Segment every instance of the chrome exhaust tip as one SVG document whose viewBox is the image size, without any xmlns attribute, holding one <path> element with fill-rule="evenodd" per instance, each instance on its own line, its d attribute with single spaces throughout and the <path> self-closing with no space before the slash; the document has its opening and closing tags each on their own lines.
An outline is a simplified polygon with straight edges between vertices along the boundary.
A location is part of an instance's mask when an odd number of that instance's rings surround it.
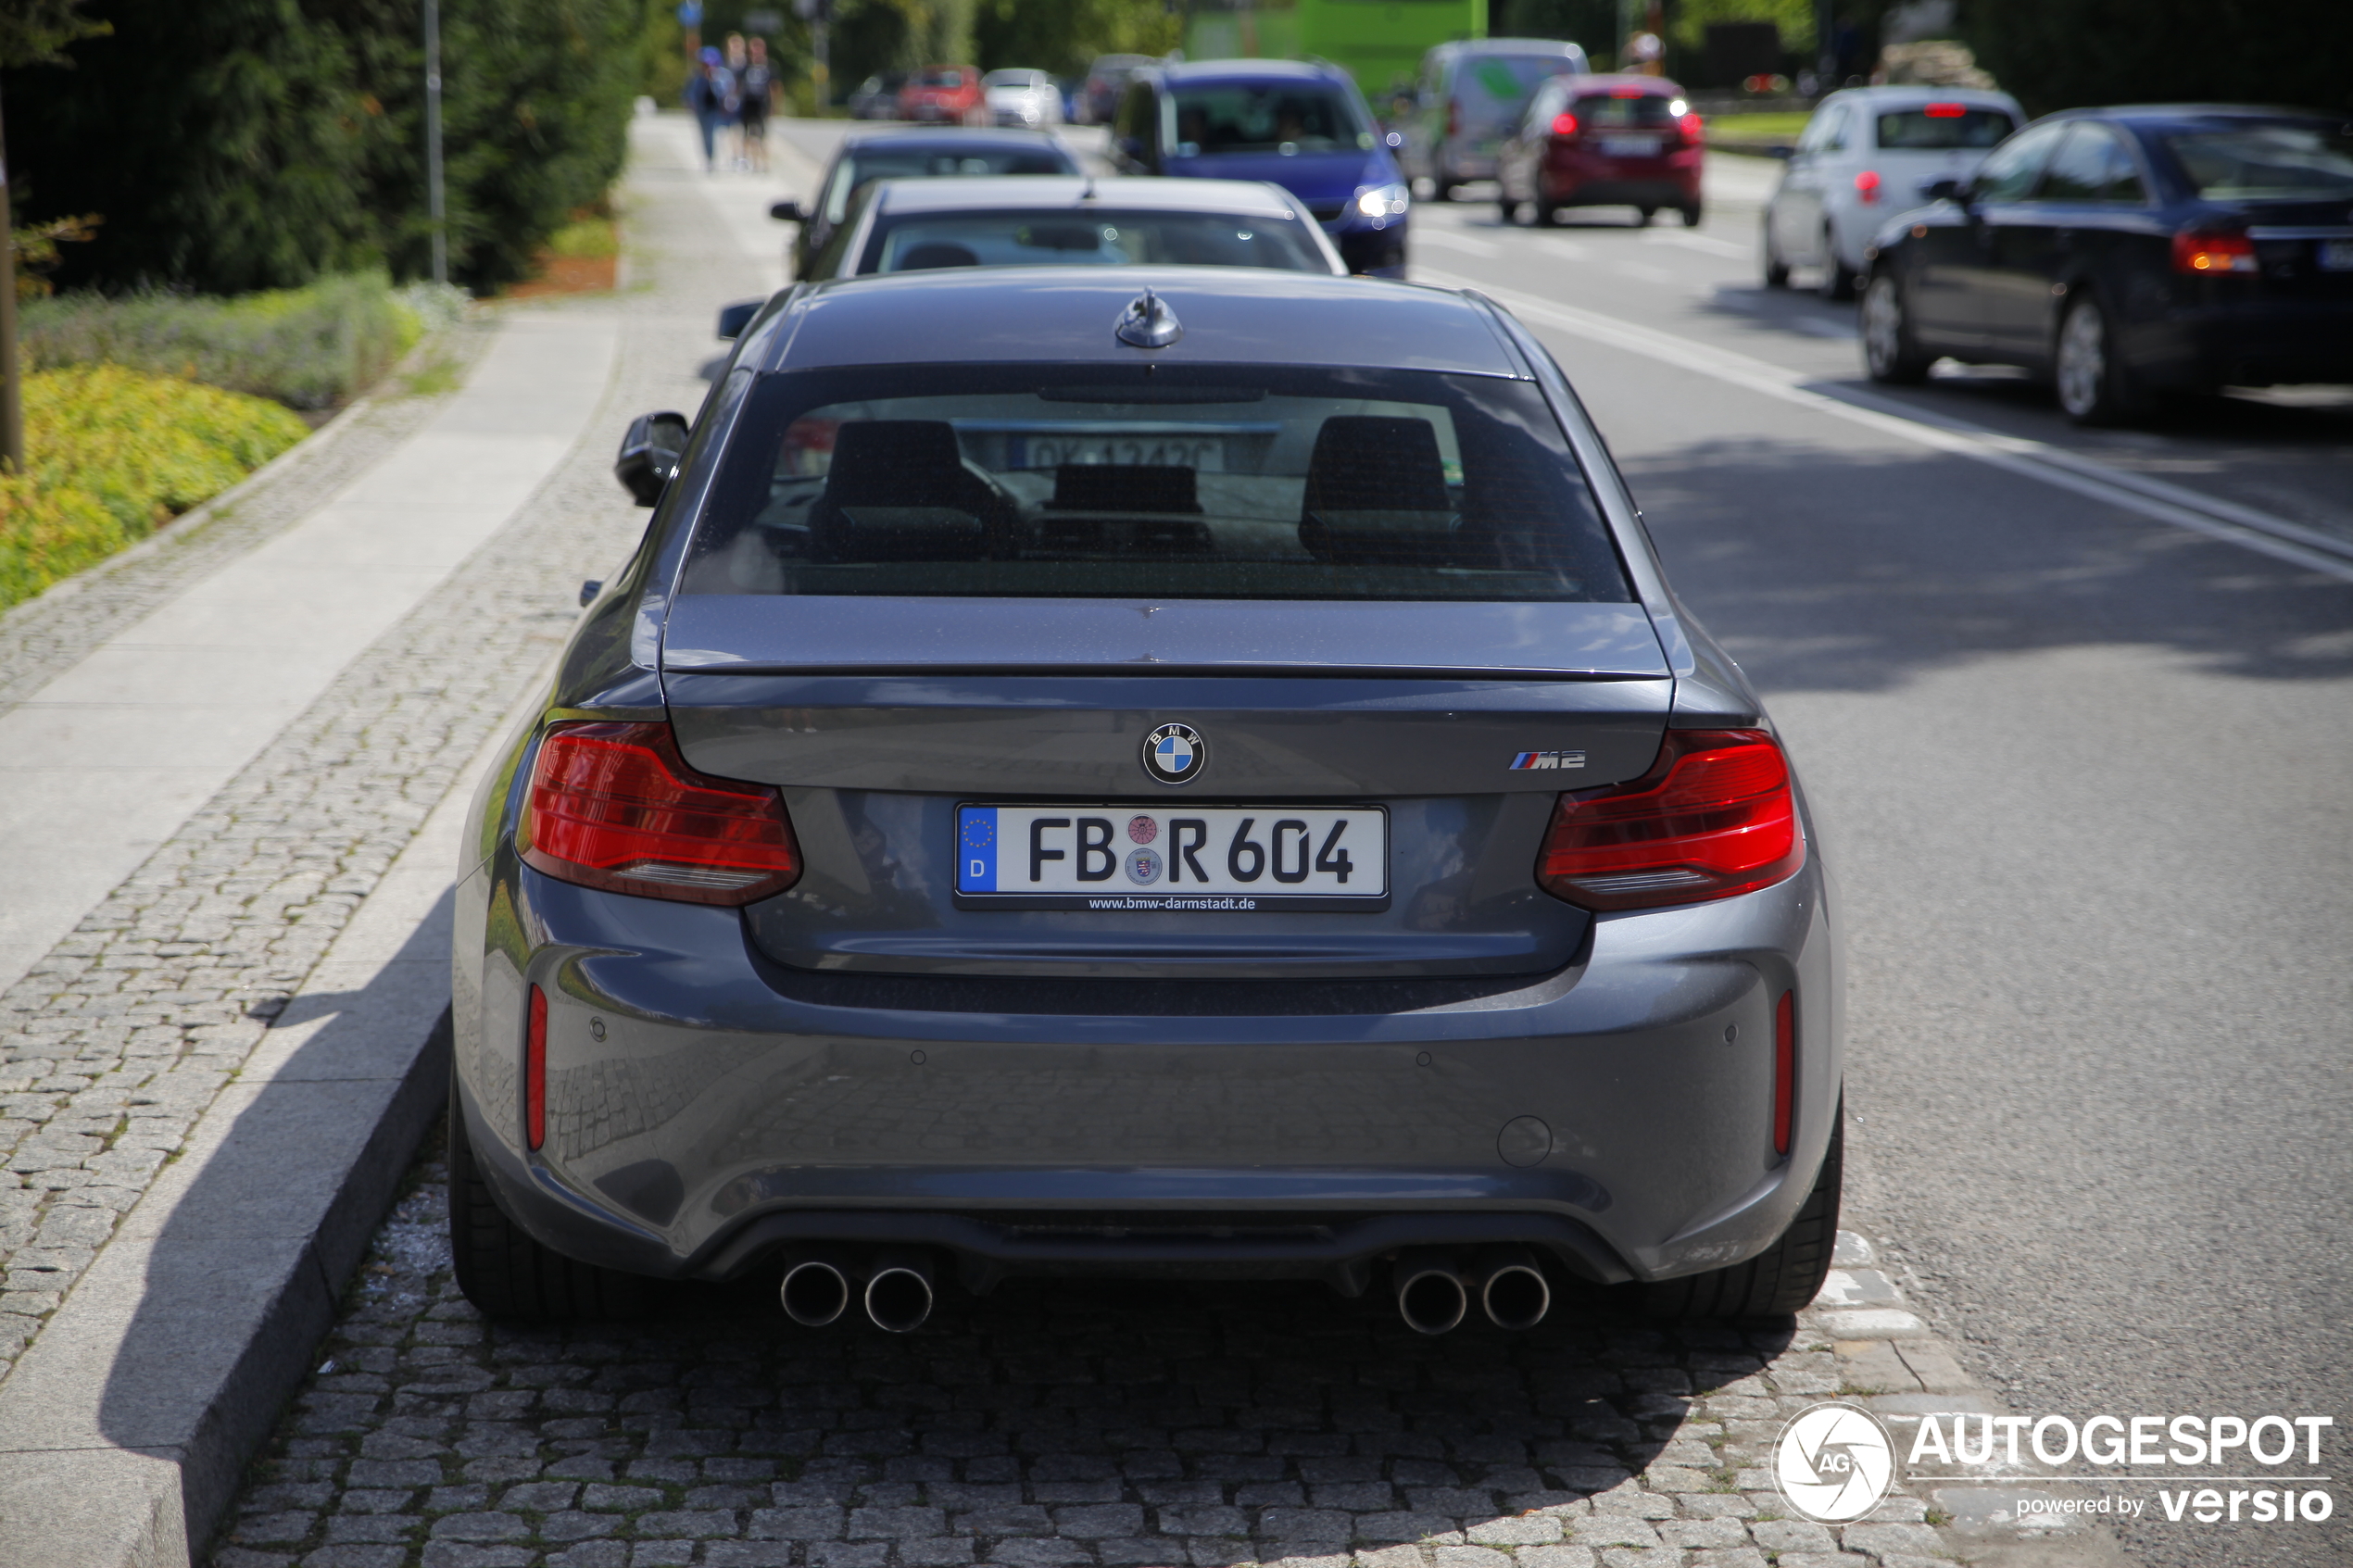
<svg viewBox="0 0 2353 1568">
<path fill-rule="evenodd" d="M 867 1314 L 875 1326 L 890 1333 L 910 1333 L 920 1327 L 931 1313 L 935 1299 L 930 1260 L 919 1252 L 887 1252 L 876 1257 L 875 1270 L 865 1285 L 864 1302 Z"/>
<path fill-rule="evenodd" d="M 795 1323 L 809 1328 L 825 1327 L 841 1318 L 851 1299 L 852 1288 L 849 1273 L 839 1262 L 828 1256 L 802 1254 L 789 1260 L 780 1287 L 780 1298 L 784 1311 Z"/>
<path fill-rule="evenodd" d="M 1417 1248 L 1400 1253 L 1392 1272 L 1399 1311 L 1405 1323 L 1418 1333 L 1434 1336 L 1448 1332 L 1459 1325 L 1468 1311 L 1468 1292 L 1450 1256 L 1437 1249 Z"/>
<path fill-rule="evenodd" d="M 1546 1317 L 1552 1301 L 1549 1285 L 1533 1253 L 1522 1246 L 1491 1248 L 1480 1256 L 1480 1301 L 1488 1319 L 1499 1328 L 1516 1332 L 1533 1328 Z"/>
</svg>

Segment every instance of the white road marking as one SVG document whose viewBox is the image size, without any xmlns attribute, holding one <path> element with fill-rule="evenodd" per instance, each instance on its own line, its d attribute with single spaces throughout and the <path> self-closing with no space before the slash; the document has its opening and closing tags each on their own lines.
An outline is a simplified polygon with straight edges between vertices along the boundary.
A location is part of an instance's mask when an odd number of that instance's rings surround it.
<svg viewBox="0 0 2353 1568">
<path fill-rule="evenodd" d="M 1491 242 L 1472 237 L 1435 224 L 1423 226 L 1416 237 L 1421 241 L 1483 257 L 1493 257 L 1503 254 L 1503 247 Z"/>
<path fill-rule="evenodd" d="M 1664 269 L 1639 262 L 1622 260 L 1614 264 L 1613 270 L 1620 274 L 1654 283 L 1670 283 L 1677 281 L 1674 274 Z"/>
<path fill-rule="evenodd" d="M 2353 546 L 2276 515 L 2179 486 L 2037 441 L 1928 416 L 1856 390 L 1833 397 L 1806 384 L 1819 378 L 1695 341 L 1465 278 L 1428 272 L 1424 279 L 1448 287 L 1476 287 L 1522 317 L 1931 447 L 1963 457 L 2352 583 Z"/>
<path fill-rule="evenodd" d="M 1754 255 L 1754 247 L 1705 234 L 1667 231 L 1654 231 L 1644 233 L 1644 244 L 1673 245 L 1719 257 L 1747 260 Z"/>
</svg>

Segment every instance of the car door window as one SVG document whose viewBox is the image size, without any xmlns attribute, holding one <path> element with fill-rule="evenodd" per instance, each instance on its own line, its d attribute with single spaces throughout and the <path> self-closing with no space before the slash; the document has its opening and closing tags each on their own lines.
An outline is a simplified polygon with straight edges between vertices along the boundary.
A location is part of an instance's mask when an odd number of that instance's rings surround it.
<svg viewBox="0 0 2353 1568">
<path fill-rule="evenodd" d="M 2122 134 L 2111 131 L 2108 134 L 2108 145 L 2101 200 L 2122 205 L 2145 206 L 2147 201 L 2146 187 L 2137 160 Z"/>
<path fill-rule="evenodd" d="M 1973 182 L 1972 195 L 1980 202 L 2012 202 L 2023 200 L 2032 189 L 2066 125 L 2034 127 L 2006 142 L 1989 156 Z"/>
<path fill-rule="evenodd" d="M 2078 124 L 2070 129 L 2050 160 L 2035 196 L 2042 201 L 2085 203 L 2100 200 L 2108 178 L 2109 136 L 2104 128 L 2094 124 Z"/>
<path fill-rule="evenodd" d="M 1555 82 L 1546 84 L 1532 99 L 1522 124 L 1522 134 L 1529 136 L 1539 135 L 1561 111 L 1567 97 L 1567 87 Z"/>
<path fill-rule="evenodd" d="M 1845 106 L 1840 105 L 1830 109 L 1825 117 L 1824 130 L 1818 150 L 1825 156 L 1844 152 L 1849 139 L 1848 129 L 1849 117 Z"/>
<path fill-rule="evenodd" d="M 1832 121 L 1842 111 L 1834 106 L 1828 109 L 1818 111 L 1809 120 L 1803 130 L 1794 149 L 1796 155 L 1802 157 L 1810 155 L 1819 150 Z"/>
</svg>

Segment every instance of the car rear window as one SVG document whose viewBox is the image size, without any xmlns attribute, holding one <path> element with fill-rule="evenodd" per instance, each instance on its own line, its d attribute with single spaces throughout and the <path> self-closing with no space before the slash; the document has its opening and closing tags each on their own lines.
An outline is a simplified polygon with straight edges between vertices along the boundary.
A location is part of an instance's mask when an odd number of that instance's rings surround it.
<svg viewBox="0 0 2353 1568">
<path fill-rule="evenodd" d="M 1575 100 L 1573 110 L 1581 127 L 1595 129 L 1672 129 L 1677 122 L 1669 98 L 1650 93 L 1629 93 L 1622 92 L 1584 94 Z"/>
<path fill-rule="evenodd" d="M 826 192 L 825 220 L 832 224 L 841 222 L 857 190 L 878 180 L 899 178 L 937 178 L 1073 174 L 1078 172 L 1075 165 L 1049 149 L 1009 147 L 957 148 L 925 147 L 892 147 L 886 144 L 849 153 L 841 161 Z"/>
<path fill-rule="evenodd" d="M 1063 211 L 986 211 L 912 215 L 877 220 L 858 269 L 861 274 L 977 266 L 1171 264 L 1249 267 L 1329 274 L 1331 266 L 1302 223 L 1293 220 L 1189 212 Z"/>
<path fill-rule="evenodd" d="M 772 373 L 752 388 L 696 530 L 683 587 L 686 593 L 1004 596 L 1629 602 L 1631 596 L 1589 485 L 1546 402 L 1529 382 L 1428 372 L 1270 367 L 945 366 Z"/>
<path fill-rule="evenodd" d="M 2201 197 L 2211 200 L 2259 199 L 2329 200 L 2353 194 L 2353 134 L 2339 127 L 2308 121 L 2263 123 L 2165 133 L 2163 138 Z"/>
<path fill-rule="evenodd" d="M 1276 150 L 1313 151 L 1349 147 L 1370 148 L 1374 140 L 1350 95 L 1336 85 L 1317 82 L 1285 82 L 1269 83 L 1179 84 L 1173 93 L 1177 140 L 1185 156 Z"/>
<path fill-rule="evenodd" d="M 1915 108 L 1881 112 L 1876 118 L 1878 148 L 1894 151 L 1929 151 L 1992 148 L 2016 130 L 2016 123 L 2007 112 L 1994 108 L 1933 103 Z"/>
</svg>

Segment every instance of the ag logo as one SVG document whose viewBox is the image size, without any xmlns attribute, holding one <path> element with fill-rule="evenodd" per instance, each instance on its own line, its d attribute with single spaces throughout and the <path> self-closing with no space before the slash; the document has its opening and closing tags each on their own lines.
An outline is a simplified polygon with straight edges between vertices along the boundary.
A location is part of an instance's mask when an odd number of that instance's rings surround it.
<svg viewBox="0 0 2353 1568">
<path fill-rule="evenodd" d="M 1775 1477 L 1781 1495 L 1802 1516 L 1819 1523 L 1847 1523 L 1865 1516 L 1878 1505 L 1894 1481 L 1893 1443 L 1877 1418 L 1856 1405 L 1823 1402 L 1801 1411 L 1784 1425 L 1775 1444 Z"/>
<path fill-rule="evenodd" d="M 1158 782 L 1173 784 L 1189 784 L 1206 769 L 1206 745 L 1199 734 L 1187 724 L 1170 721 L 1152 730 L 1143 741 L 1142 760 L 1146 771 Z"/>
</svg>

